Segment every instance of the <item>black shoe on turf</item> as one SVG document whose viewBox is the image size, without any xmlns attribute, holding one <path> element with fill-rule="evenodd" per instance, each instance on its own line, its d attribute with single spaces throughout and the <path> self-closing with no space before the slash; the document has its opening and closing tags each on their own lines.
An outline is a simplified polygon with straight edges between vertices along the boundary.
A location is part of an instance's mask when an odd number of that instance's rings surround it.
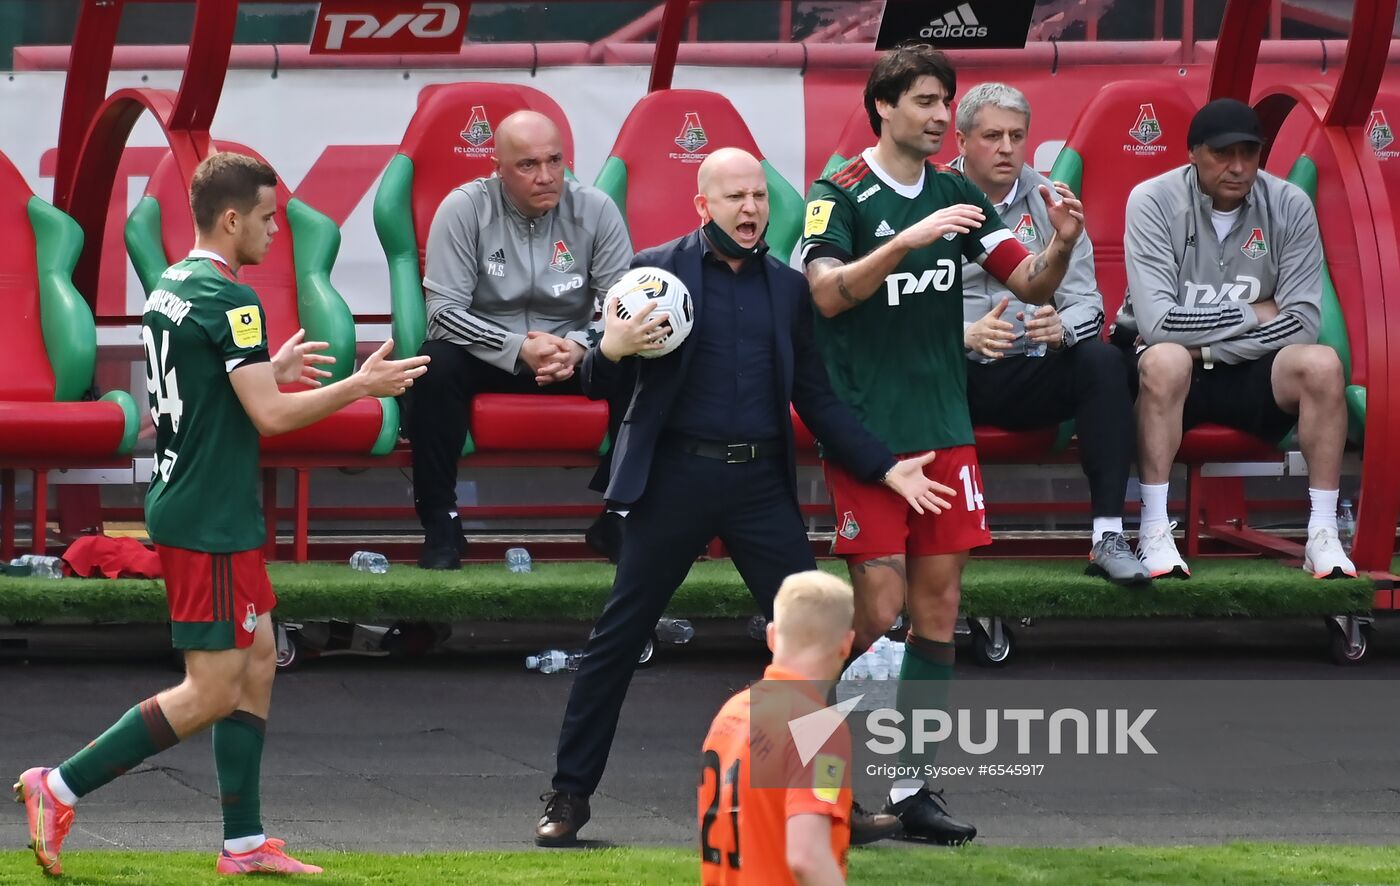
<svg viewBox="0 0 1400 886">
<path fill-rule="evenodd" d="M 854 846 L 865 845 L 898 835 L 902 829 L 898 816 L 886 813 L 872 813 L 862 807 L 860 803 L 853 801 L 850 820 L 850 844 Z"/>
<path fill-rule="evenodd" d="M 466 548 L 460 517 L 443 515 L 425 520 L 425 538 L 423 548 L 416 563 L 421 569 L 444 570 L 453 570 L 460 569 Z"/>
<path fill-rule="evenodd" d="M 923 840 L 934 844 L 954 846 L 972 841 L 977 833 L 975 826 L 954 819 L 947 812 L 941 791 L 932 793 L 925 785 L 914 795 L 896 803 L 886 803 L 883 812 L 897 816 L 902 826 L 904 839 Z"/>
</svg>

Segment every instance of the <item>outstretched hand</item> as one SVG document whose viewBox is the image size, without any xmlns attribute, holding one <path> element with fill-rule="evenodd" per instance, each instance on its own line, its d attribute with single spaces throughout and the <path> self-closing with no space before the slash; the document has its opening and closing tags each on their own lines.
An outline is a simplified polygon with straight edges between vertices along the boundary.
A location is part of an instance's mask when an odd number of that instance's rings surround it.
<svg viewBox="0 0 1400 886">
<path fill-rule="evenodd" d="M 1082 203 L 1068 186 L 1061 182 L 1053 182 L 1053 188 L 1058 200 L 1054 199 L 1049 188 L 1041 184 L 1038 189 L 1046 205 L 1051 225 L 1058 237 L 1067 244 L 1074 244 L 1082 233 L 1084 226 L 1084 208 Z"/>
<path fill-rule="evenodd" d="M 271 359 L 276 382 L 280 385 L 290 384 L 299 381 L 309 386 L 316 387 L 321 385 L 321 379 L 331 377 L 332 373 L 315 367 L 319 365 L 332 364 L 337 361 L 333 356 L 317 353 L 329 348 L 329 343 L 322 341 L 304 342 L 306 333 L 303 327 L 288 339 Z"/>
<path fill-rule="evenodd" d="M 401 395 L 420 377 L 426 372 L 430 357 L 421 355 L 401 360 L 386 359 L 392 353 L 393 341 L 391 337 L 363 362 L 357 374 L 365 386 L 367 396 L 380 397 L 395 397 Z"/>
<path fill-rule="evenodd" d="M 884 478 L 883 483 L 906 500 L 917 513 L 923 514 L 927 511 L 937 515 L 952 507 L 949 500 L 957 496 L 954 490 L 927 477 L 923 471 L 924 467 L 935 459 L 937 451 L 929 451 L 922 455 L 901 460 Z"/>
</svg>

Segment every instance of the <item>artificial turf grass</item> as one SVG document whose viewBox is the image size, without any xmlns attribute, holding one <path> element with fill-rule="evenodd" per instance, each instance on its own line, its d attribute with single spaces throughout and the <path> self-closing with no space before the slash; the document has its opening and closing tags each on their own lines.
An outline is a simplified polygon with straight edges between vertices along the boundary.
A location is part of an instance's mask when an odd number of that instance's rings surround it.
<svg viewBox="0 0 1400 886">
<path fill-rule="evenodd" d="M 1317 581 L 1300 570 L 1269 559 L 1234 559 L 1197 562 L 1190 581 L 1163 579 L 1143 588 L 1122 588 L 1083 574 L 1083 560 L 972 560 L 964 580 L 963 611 L 974 615 L 1072 618 L 1163 616 L 1226 617 L 1288 617 L 1366 612 L 1372 607 L 1373 589 L 1369 579 Z M 387 574 L 361 573 L 339 563 L 271 564 L 268 569 L 279 599 L 277 617 L 290 620 L 329 617 L 369 620 L 399 618 L 434 621 L 591 620 L 603 609 L 615 568 L 602 562 L 538 562 L 530 574 L 512 574 L 501 564 L 470 564 L 457 572 L 427 571 L 396 563 Z M 163 583 L 149 580 L 47 579 L 0 577 L 0 618 L 11 622 L 68 621 L 164 622 L 167 616 Z M 699 561 L 667 610 L 679 617 L 745 617 L 756 609 L 730 561 Z M 839 561 L 822 561 L 821 568 L 845 576 L 845 565 Z"/>
<path fill-rule="evenodd" d="M 1314 886 L 1321 884 L 1379 884 L 1400 882 L 1400 847 L 1234 843 L 1228 845 L 1179 847 L 1031 848 L 972 845 L 955 850 L 906 845 L 888 845 L 851 851 L 848 880 L 853 884 L 932 883 L 975 886 L 1084 886 L 1088 884 L 1160 884 L 1174 886 Z M 538 852 L 479 852 L 419 855 L 346 854 L 320 851 L 297 852 L 298 858 L 327 867 L 317 884 L 502 884 L 694 884 L 698 879 L 698 859 L 695 849 L 603 849 Z M 213 873 L 214 853 L 81 851 L 65 853 L 63 882 L 77 886 L 92 884 L 138 884 L 156 886 L 227 882 Z M 43 880 L 30 852 L 0 852 L 0 886 L 37 883 Z"/>
</svg>

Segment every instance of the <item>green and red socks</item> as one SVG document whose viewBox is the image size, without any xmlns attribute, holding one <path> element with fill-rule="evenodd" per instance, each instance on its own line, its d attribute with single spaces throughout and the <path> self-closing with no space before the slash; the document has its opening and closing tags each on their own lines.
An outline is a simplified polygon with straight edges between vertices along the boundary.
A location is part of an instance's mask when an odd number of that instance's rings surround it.
<svg viewBox="0 0 1400 886">
<path fill-rule="evenodd" d="M 180 741 L 154 696 L 130 709 L 103 734 L 48 774 L 48 785 L 60 801 L 70 805 L 80 798 L 120 776 L 147 758 L 173 746 Z"/>
</svg>

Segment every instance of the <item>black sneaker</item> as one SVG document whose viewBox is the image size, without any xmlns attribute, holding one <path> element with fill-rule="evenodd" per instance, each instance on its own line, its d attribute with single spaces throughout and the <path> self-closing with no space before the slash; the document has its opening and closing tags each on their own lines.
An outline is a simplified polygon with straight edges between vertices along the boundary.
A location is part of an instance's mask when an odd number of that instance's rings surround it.
<svg viewBox="0 0 1400 886">
<path fill-rule="evenodd" d="M 850 844 L 855 846 L 864 845 L 895 836 L 901 832 L 901 825 L 897 816 L 886 813 L 872 813 L 865 809 L 860 803 L 853 801 L 850 820 Z"/>
<path fill-rule="evenodd" d="M 900 820 L 905 838 L 923 840 L 940 845 L 956 846 L 972 841 L 977 833 L 975 826 L 954 819 L 947 812 L 941 791 L 932 793 L 925 785 L 916 794 L 896 803 L 886 803 L 883 812 L 897 816 Z"/>
<path fill-rule="evenodd" d="M 443 515 L 425 520 L 425 538 L 423 548 L 416 563 L 421 569 L 444 570 L 453 570 L 460 569 L 466 548 L 460 517 Z"/>
</svg>

